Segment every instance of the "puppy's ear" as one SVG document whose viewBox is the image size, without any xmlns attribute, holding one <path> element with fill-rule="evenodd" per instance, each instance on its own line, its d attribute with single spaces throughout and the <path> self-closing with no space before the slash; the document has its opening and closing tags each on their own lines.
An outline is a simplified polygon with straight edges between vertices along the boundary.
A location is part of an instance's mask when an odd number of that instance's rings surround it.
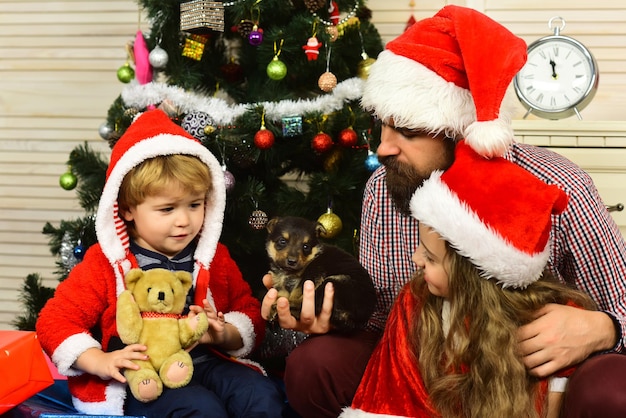
<svg viewBox="0 0 626 418">
<path fill-rule="evenodd" d="M 270 234 L 271 233 L 272 233 L 274 229 L 280 218 L 278 217 L 274 217 L 276 218 L 273 218 L 267 223 L 266 228 Z"/>
<path fill-rule="evenodd" d="M 319 237 L 327 232 L 325 228 L 321 223 L 317 222 L 316 224 L 315 231 L 317 237 Z"/>
</svg>

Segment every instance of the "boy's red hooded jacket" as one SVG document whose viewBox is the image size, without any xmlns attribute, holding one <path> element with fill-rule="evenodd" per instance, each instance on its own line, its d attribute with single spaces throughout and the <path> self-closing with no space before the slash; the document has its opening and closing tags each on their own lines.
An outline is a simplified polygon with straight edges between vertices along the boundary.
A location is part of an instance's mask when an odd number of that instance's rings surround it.
<svg viewBox="0 0 626 418">
<path fill-rule="evenodd" d="M 183 154 L 196 156 L 209 167 L 213 182 L 213 189 L 207 200 L 203 227 L 198 240 L 193 273 L 196 305 L 206 297 L 217 311 L 224 312 L 226 321 L 237 327 L 243 339 L 243 348 L 227 353 L 247 363 L 244 359 L 263 339 L 265 326 L 260 314 L 260 303 L 254 296 L 225 247 L 217 242 L 221 233 L 226 197 L 226 192 L 222 167 L 214 156 L 197 140 L 173 122 L 161 110 L 152 110 L 141 114 L 114 146 L 96 217 L 96 230 L 98 243 L 89 248 L 83 260 L 73 268 L 66 280 L 59 284 L 53 297 L 41 311 L 37 324 L 38 337 L 44 349 L 50 356 L 60 373 L 67 376 L 75 408 L 82 413 L 122 415 L 126 392 L 126 386 L 114 380 L 103 380 L 73 367 L 74 362 L 83 352 L 94 347 L 107 351 L 112 337 L 118 336 L 116 325 L 116 303 L 118 295 L 125 289 L 124 276 L 131 268 L 138 267 L 136 259 L 129 250 L 129 239 L 124 222 L 118 215 L 117 200 L 119 189 L 124 177 L 131 169 L 147 159 L 162 155 Z"/>
</svg>

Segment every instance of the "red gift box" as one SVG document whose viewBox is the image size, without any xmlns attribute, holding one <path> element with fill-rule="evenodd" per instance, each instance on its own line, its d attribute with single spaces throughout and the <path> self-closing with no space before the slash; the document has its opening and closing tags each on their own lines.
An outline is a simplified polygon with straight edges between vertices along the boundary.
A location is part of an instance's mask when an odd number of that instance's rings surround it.
<svg viewBox="0 0 626 418">
<path fill-rule="evenodd" d="M 4 413 L 54 383 L 52 376 L 35 332 L 27 331 L 0 331 L 0 414 Z"/>
</svg>

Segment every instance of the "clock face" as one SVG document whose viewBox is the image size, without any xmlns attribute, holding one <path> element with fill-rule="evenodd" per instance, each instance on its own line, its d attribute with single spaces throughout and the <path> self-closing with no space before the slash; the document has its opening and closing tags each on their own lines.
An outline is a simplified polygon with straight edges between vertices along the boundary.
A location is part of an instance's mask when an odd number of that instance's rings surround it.
<svg viewBox="0 0 626 418">
<path fill-rule="evenodd" d="M 516 93 L 526 108 L 543 117 L 556 118 L 570 116 L 583 108 L 591 99 L 595 93 L 598 80 L 596 63 L 593 57 L 584 46 L 571 38 L 556 35 L 543 38 L 532 44 L 528 49 L 528 58 L 525 65 L 516 76 L 514 81 Z"/>
</svg>

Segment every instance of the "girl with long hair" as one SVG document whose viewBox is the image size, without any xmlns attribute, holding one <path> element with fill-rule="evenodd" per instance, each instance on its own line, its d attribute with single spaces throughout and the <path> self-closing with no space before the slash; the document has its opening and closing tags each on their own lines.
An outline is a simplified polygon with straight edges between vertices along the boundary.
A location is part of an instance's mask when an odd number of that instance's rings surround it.
<svg viewBox="0 0 626 418">
<path fill-rule="evenodd" d="M 565 304 L 585 309 L 595 309 L 588 295 L 556 281 L 547 267 L 550 254 L 549 236 L 552 216 L 566 210 L 568 197 L 558 186 L 545 184 L 525 170 L 502 158 L 483 159 L 463 140 L 456 148 L 455 161 L 448 170 L 435 172 L 418 189 L 411 200 L 411 212 L 419 221 L 419 246 L 412 258 L 418 268 L 413 278 L 401 291 L 390 314 L 384 334 L 369 363 L 351 407 L 344 410 L 341 417 L 401 417 L 525 418 L 558 417 L 560 396 L 573 369 L 563 370 L 546 380 L 529 375 L 519 352 L 517 333 L 519 327 L 535 319 L 535 313 L 547 304 Z"/>
</svg>

